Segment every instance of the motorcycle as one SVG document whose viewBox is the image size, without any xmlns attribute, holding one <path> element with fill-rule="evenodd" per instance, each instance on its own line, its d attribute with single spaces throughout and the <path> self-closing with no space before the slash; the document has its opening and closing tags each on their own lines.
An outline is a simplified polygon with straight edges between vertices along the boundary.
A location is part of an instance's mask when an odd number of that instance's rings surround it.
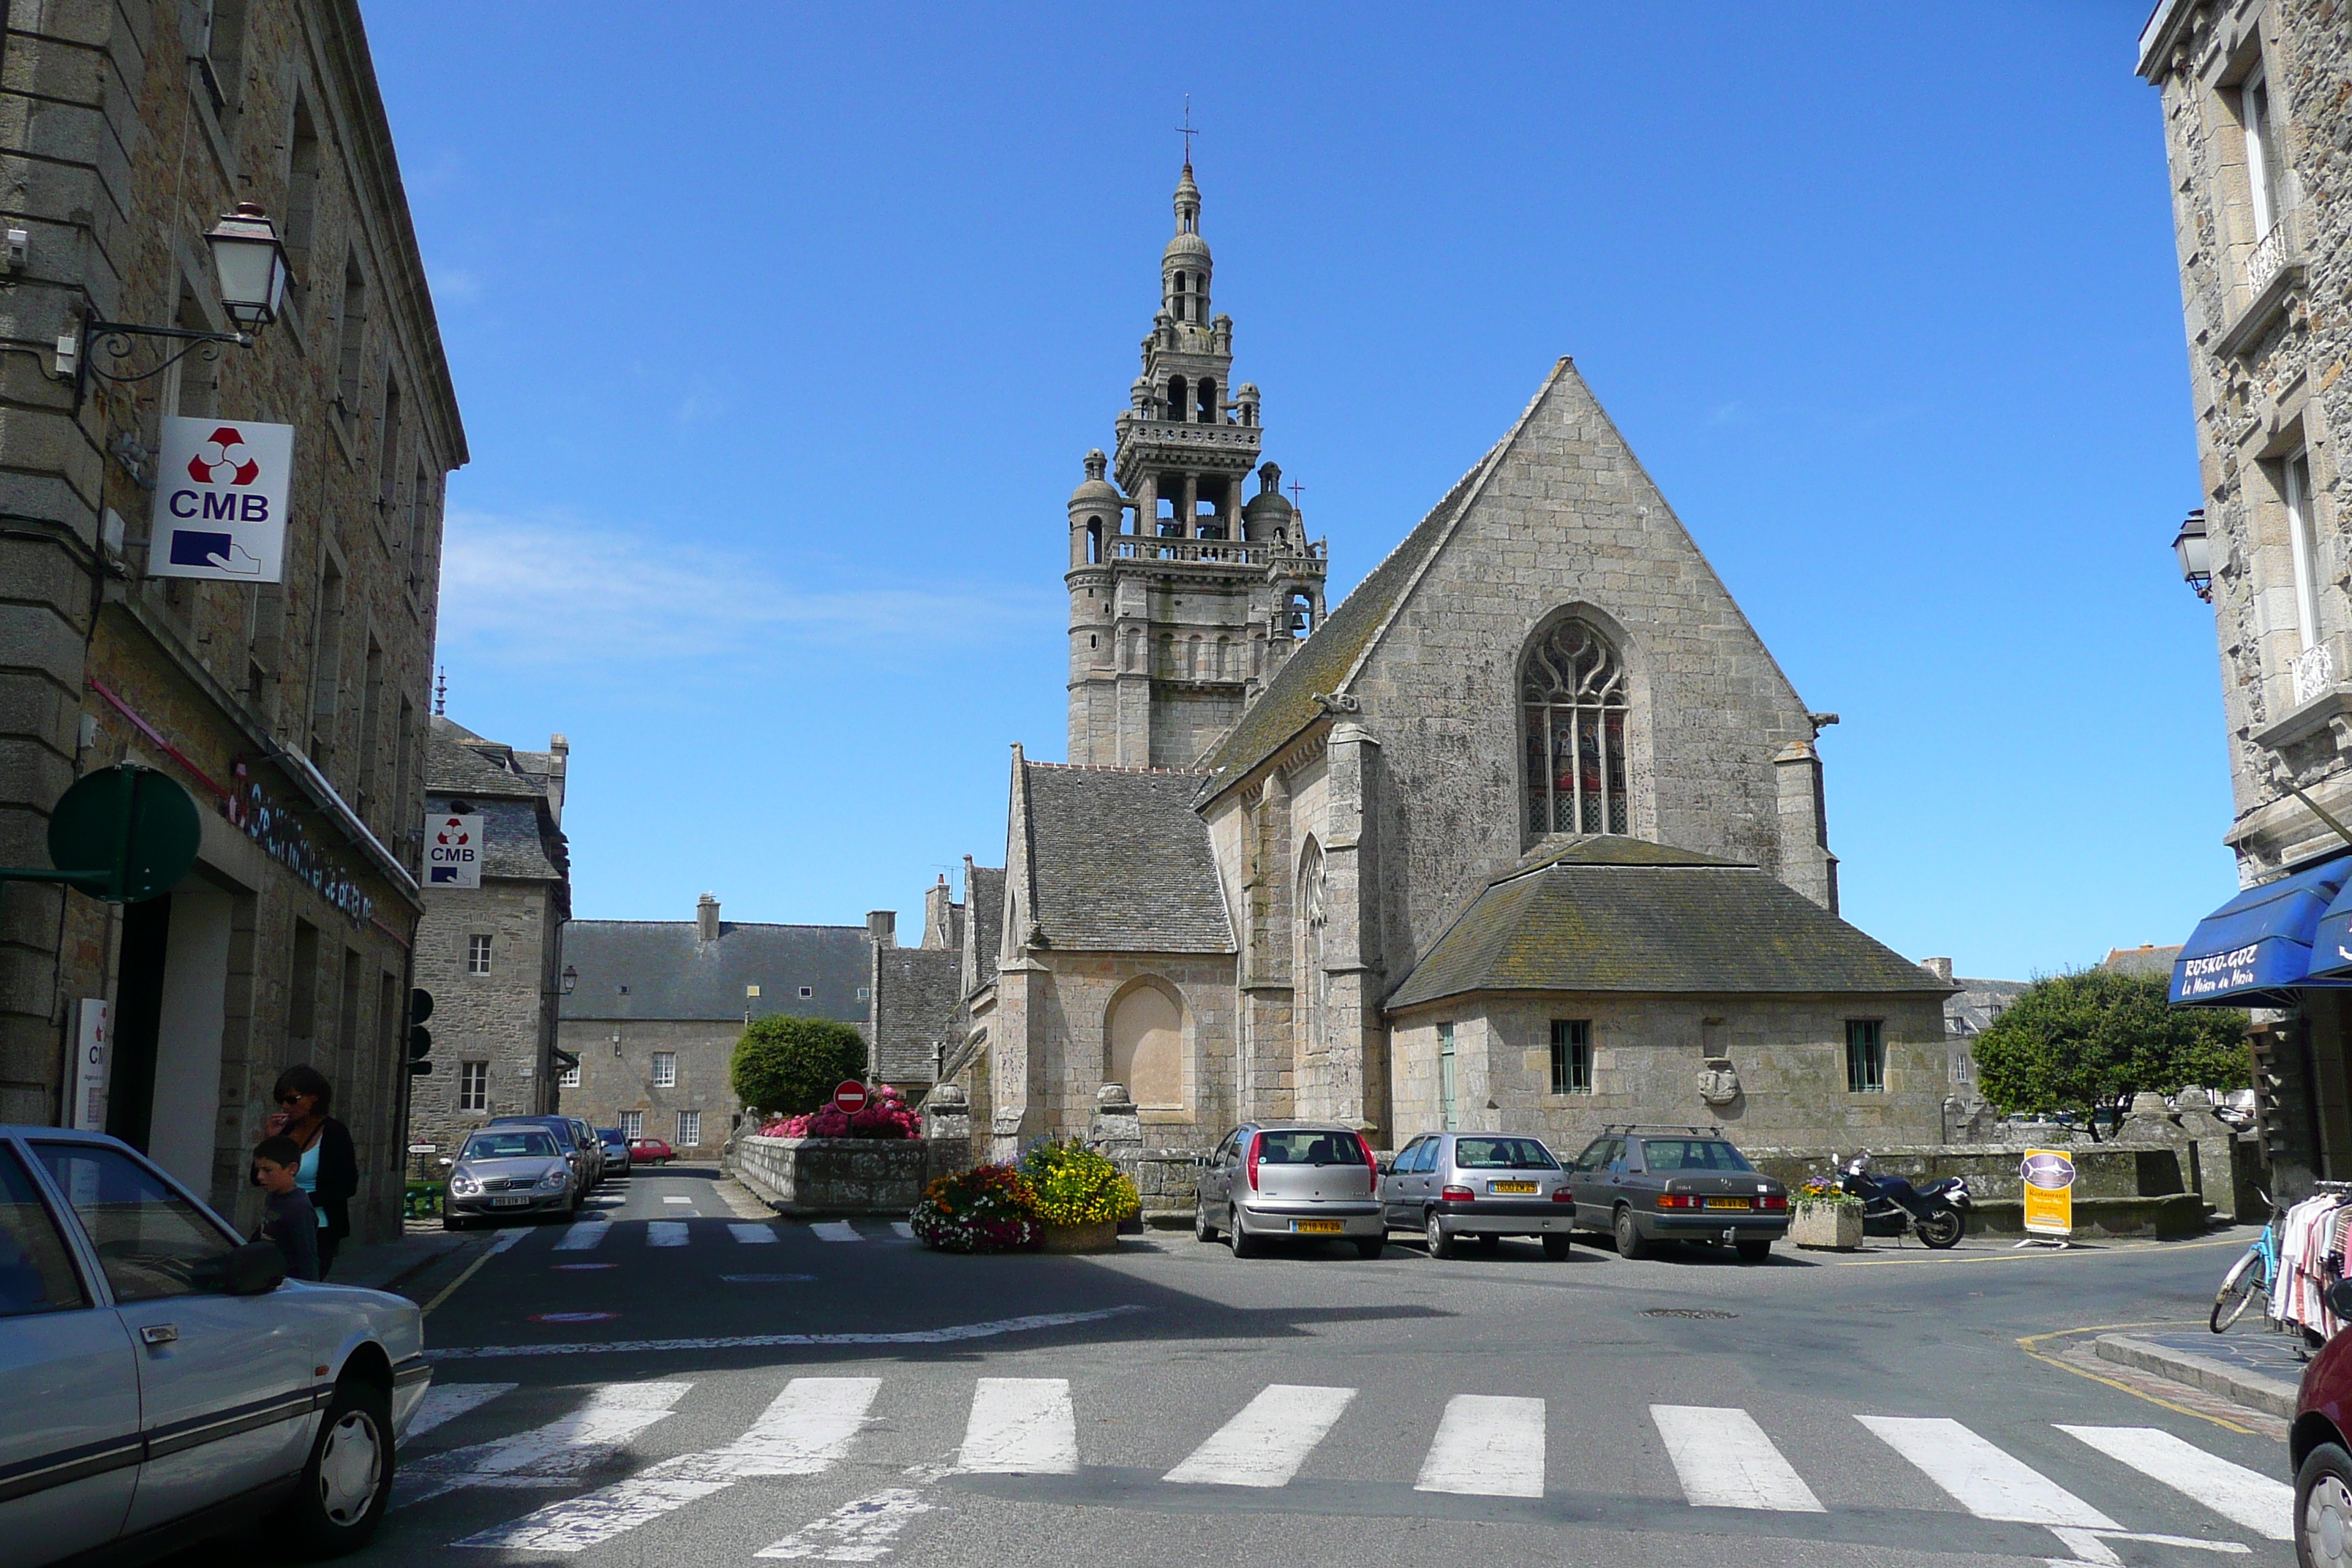
<svg viewBox="0 0 2352 1568">
<path fill-rule="evenodd" d="M 1870 1155 L 1864 1150 L 1842 1170 L 1840 1190 L 1863 1201 L 1864 1234 L 1875 1237 L 1896 1236 L 1912 1229 L 1928 1248 L 1946 1249 L 1956 1246 L 1964 1233 L 1966 1211 L 1973 1202 L 1964 1177 L 1946 1177 L 1920 1189 L 1900 1176 L 1877 1174 L 1869 1170 Z"/>
</svg>

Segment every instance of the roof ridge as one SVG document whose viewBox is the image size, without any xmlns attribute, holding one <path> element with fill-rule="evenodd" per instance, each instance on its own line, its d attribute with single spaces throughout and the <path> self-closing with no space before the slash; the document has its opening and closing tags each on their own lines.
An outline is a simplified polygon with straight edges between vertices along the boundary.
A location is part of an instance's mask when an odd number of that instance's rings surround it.
<svg viewBox="0 0 2352 1568">
<path fill-rule="evenodd" d="M 1024 759 L 1025 765 L 1034 768 L 1047 768 L 1064 771 L 1085 771 L 1139 774 L 1164 774 L 1196 777 L 1210 776 L 1206 770 L 1130 766 L 1116 764 L 1086 764 L 1044 762 Z"/>
</svg>

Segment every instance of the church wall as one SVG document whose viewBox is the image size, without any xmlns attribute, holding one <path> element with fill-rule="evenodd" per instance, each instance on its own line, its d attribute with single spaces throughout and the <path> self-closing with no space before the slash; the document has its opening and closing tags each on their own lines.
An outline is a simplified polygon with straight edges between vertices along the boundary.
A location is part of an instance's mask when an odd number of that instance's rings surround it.
<svg viewBox="0 0 2352 1568">
<path fill-rule="evenodd" d="M 1758 1146 L 1940 1142 L 1946 1045 L 1941 1003 L 1935 996 L 1644 996 L 1602 994 L 1528 997 L 1465 997 L 1416 1009 L 1391 1024 L 1394 1121 L 1386 1147 L 1442 1125 L 1437 1026 L 1455 1025 L 1456 1116 L 1461 1129 L 1531 1133 L 1570 1156 L 1608 1122 L 1723 1125 L 1736 1142 Z M 1590 1020 L 1593 1050 L 1593 1092 L 1555 1096 L 1549 1083 L 1550 1022 L 1557 1017 Z M 1886 1062 L 1885 1092 L 1849 1093 L 1846 1085 L 1846 1020 L 1883 1019 Z M 1711 1106 L 1699 1097 L 1697 1079 L 1708 1052 L 1731 1059 L 1742 1093 L 1727 1106 Z"/>
<path fill-rule="evenodd" d="M 1208 1147 L 1234 1123 L 1233 1070 L 1236 1040 L 1235 964 L 1230 955 L 1174 955 L 1040 952 L 1030 955 L 1046 968 L 1033 1001 L 1032 1027 L 1044 1047 L 1045 1066 L 1034 1082 L 1021 1136 L 1083 1136 L 1087 1130 L 1108 1063 L 1107 1026 L 1112 1004 L 1138 980 L 1155 978 L 1175 993 L 1182 1005 L 1184 1109 L 1143 1110 L 1146 1141 L 1157 1147 Z"/>
</svg>

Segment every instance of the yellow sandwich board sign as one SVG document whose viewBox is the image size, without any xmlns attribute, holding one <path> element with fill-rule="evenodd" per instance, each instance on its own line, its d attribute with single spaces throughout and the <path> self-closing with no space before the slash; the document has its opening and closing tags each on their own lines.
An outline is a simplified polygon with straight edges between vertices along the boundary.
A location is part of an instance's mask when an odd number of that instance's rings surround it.
<svg viewBox="0 0 2352 1568">
<path fill-rule="evenodd" d="M 2070 1155 L 2061 1151 L 2028 1150 L 2021 1169 L 2024 1229 L 2030 1235 L 2072 1237 L 2072 1191 L 2076 1173 Z"/>
</svg>

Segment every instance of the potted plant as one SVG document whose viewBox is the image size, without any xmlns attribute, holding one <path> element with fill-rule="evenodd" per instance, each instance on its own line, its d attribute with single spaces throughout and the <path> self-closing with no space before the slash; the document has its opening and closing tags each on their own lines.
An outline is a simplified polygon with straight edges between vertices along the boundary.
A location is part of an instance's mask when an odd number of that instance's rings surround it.
<svg viewBox="0 0 2352 1568">
<path fill-rule="evenodd" d="M 1139 1197 L 1132 1182 L 1106 1156 L 1079 1143 L 1045 1142 L 1033 1146 L 1024 1156 L 1020 1171 L 1034 1194 L 1034 1212 L 1043 1226 L 1043 1247 L 1047 1252 L 1071 1253 L 1102 1251 L 1116 1248 L 1118 1223 L 1139 1213 Z"/>
<path fill-rule="evenodd" d="M 1816 1177 L 1802 1184 L 1794 1195 L 1789 1240 L 1800 1247 L 1851 1251 L 1859 1249 L 1864 1237 L 1862 1200 L 1839 1190 L 1834 1184 Z"/>
<path fill-rule="evenodd" d="M 1042 1237 L 1042 1227 L 1034 1215 L 1035 1193 L 1018 1169 L 1007 1164 L 985 1164 L 931 1182 L 910 1215 L 910 1227 L 919 1240 L 935 1250 L 970 1254 L 1034 1249 Z"/>
</svg>

